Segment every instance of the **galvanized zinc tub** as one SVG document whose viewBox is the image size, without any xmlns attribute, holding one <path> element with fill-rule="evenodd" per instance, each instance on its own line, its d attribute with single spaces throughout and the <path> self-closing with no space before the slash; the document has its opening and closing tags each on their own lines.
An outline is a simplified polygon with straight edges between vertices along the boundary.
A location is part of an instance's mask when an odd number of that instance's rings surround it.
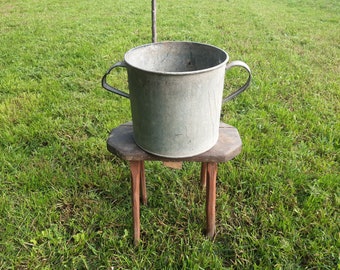
<svg viewBox="0 0 340 270">
<path fill-rule="evenodd" d="M 110 68 L 102 78 L 102 86 L 107 90 L 130 99 L 131 104 L 134 138 L 137 145 L 148 152 L 160 156 L 172 158 L 182 158 L 197 155 L 211 149 L 216 143 L 219 136 L 219 127 L 222 102 L 228 101 L 242 92 L 249 86 L 251 78 L 251 72 L 247 64 L 241 61 L 235 61 L 227 64 L 229 58 L 226 52 L 214 46 L 199 43 L 187 42 L 162 42 L 149 44 L 134 48 L 126 53 L 123 61 L 117 63 Z M 242 87 L 223 100 L 223 95 L 225 71 L 233 66 L 240 66 L 248 72 L 248 80 Z M 112 70 L 118 67 L 126 67 L 128 75 L 129 94 L 113 87 L 108 84 L 106 79 Z"/>
</svg>

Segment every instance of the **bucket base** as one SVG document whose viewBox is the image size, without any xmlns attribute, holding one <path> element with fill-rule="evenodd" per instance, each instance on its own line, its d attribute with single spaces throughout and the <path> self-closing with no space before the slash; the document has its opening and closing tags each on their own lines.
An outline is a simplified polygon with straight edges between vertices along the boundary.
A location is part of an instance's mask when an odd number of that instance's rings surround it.
<svg viewBox="0 0 340 270">
<path fill-rule="evenodd" d="M 209 150 L 214 147 L 218 140 L 218 137 L 215 142 L 211 145 L 198 151 L 193 151 L 189 153 L 183 154 L 173 155 L 175 154 L 164 154 L 151 151 L 138 144 L 134 138 L 134 140 L 137 146 L 146 152 L 159 157 L 175 159 L 180 158 L 184 158 L 193 157 L 203 153 Z"/>
</svg>

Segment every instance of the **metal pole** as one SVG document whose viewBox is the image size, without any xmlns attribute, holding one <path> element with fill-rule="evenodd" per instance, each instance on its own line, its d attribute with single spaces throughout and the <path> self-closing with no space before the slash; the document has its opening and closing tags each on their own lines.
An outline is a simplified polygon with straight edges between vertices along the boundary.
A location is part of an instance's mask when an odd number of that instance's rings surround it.
<svg viewBox="0 0 340 270">
<path fill-rule="evenodd" d="M 156 0 L 152 0 L 152 41 L 153 43 L 157 42 L 157 38 L 156 21 Z"/>
</svg>

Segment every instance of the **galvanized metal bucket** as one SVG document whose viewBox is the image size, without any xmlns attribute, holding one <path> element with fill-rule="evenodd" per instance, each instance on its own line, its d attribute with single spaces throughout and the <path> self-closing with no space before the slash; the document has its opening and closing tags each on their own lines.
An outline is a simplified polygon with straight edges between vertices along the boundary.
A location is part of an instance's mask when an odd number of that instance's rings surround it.
<svg viewBox="0 0 340 270">
<path fill-rule="evenodd" d="M 242 92 L 249 86 L 251 78 L 251 71 L 247 64 L 241 61 L 234 61 L 227 64 L 229 58 L 227 53 L 221 49 L 211 45 L 189 42 L 159 42 L 145 45 L 132 49 L 125 54 L 124 61 L 117 63 L 111 67 L 102 78 L 102 86 L 107 90 L 130 99 L 131 104 L 134 138 L 136 144 L 146 151 L 155 155 L 172 158 L 182 158 L 197 155 L 211 149 L 216 143 L 219 136 L 219 127 L 222 102 L 228 101 Z M 242 87 L 223 100 L 225 71 L 236 66 L 244 68 L 248 73 L 248 79 Z M 113 87 L 108 84 L 106 79 L 112 70 L 118 67 L 123 67 L 127 69 L 128 75 L 129 94 Z"/>
</svg>

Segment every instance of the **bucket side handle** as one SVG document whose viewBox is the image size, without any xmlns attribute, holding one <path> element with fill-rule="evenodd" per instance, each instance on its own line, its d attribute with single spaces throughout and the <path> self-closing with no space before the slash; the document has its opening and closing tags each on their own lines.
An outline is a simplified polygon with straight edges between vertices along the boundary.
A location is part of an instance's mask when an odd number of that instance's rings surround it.
<svg viewBox="0 0 340 270">
<path fill-rule="evenodd" d="M 118 62 L 109 68 L 108 70 L 103 77 L 101 83 L 102 81 L 102 87 L 107 90 L 114 93 L 124 97 L 129 98 L 129 94 L 111 86 L 107 83 L 106 78 L 114 68 L 121 67 L 122 67 L 126 68 L 126 65 L 124 61 L 120 62 Z"/>
<path fill-rule="evenodd" d="M 227 64 L 225 69 L 227 70 L 234 67 L 241 67 L 245 69 L 248 73 L 248 78 L 245 84 L 237 90 L 229 95 L 225 98 L 223 99 L 223 103 L 224 103 L 234 98 L 240 94 L 248 88 L 250 84 L 252 76 L 251 73 L 251 71 L 248 65 L 242 61 L 238 60 L 236 60 Z"/>
</svg>

